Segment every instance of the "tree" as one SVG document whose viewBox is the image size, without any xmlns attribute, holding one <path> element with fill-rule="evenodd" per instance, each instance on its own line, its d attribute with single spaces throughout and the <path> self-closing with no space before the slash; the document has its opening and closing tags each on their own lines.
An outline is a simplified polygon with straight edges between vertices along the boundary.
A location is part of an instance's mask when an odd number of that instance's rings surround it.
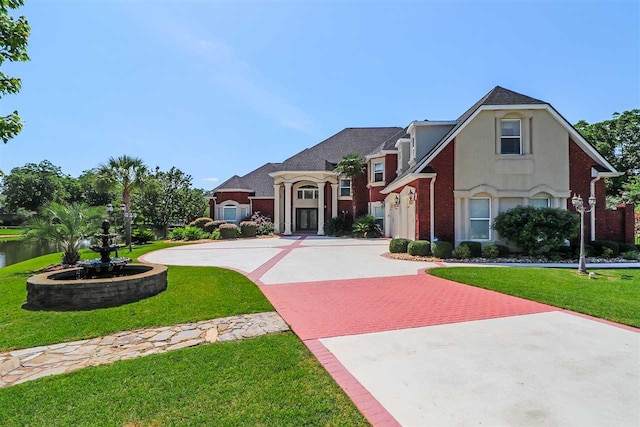
<svg viewBox="0 0 640 427">
<path fill-rule="evenodd" d="M 24 16 L 16 18 L 9 15 L 10 10 L 23 6 L 23 0 L 0 0 L 0 66 L 6 61 L 13 62 L 24 62 L 29 60 L 26 49 L 30 31 L 30 27 Z M 0 116 L 0 138 L 5 144 L 14 137 L 21 131 L 23 125 L 17 110 L 5 116 Z M 21 88 L 21 79 L 16 77 L 11 77 L 0 71 L 0 98 L 8 94 L 14 94 L 19 92 Z"/>
<path fill-rule="evenodd" d="M 97 207 L 89 207 L 85 204 L 78 203 L 64 204 L 53 202 L 44 207 L 40 216 L 32 220 L 28 225 L 27 239 L 54 242 L 63 252 L 62 263 L 66 265 L 74 265 L 80 260 L 79 249 L 81 242 L 94 234 L 99 228 L 99 220 L 104 213 L 104 209 Z"/>
<path fill-rule="evenodd" d="M 140 192 L 134 196 L 133 203 L 144 218 L 163 230 L 166 238 L 168 224 L 179 222 L 188 222 L 204 214 L 206 207 L 203 190 L 191 188 L 193 180 L 191 176 L 174 167 L 166 172 L 160 171 L 157 166 L 154 175 L 150 178 L 147 186 Z"/>
<path fill-rule="evenodd" d="M 593 145 L 594 145 L 617 170 L 626 173 L 622 177 L 607 179 L 607 189 L 611 194 L 620 195 L 626 183 L 633 181 L 635 176 L 640 175 L 640 109 L 635 109 L 621 113 L 613 113 L 612 119 L 590 124 L 583 120 L 575 124 L 576 129 Z"/>
<path fill-rule="evenodd" d="M 113 189 L 103 188 L 97 183 L 98 179 L 98 174 L 97 169 L 90 169 L 82 172 L 75 182 L 79 193 L 78 201 L 82 201 L 90 206 L 103 206 L 115 200 L 116 196 L 116 193 Z"/>
<path fill-rule="evenodd" d="M 37 211 L 44 205 L 49 202 L 60 202 L 65 201 L 68 196 L 65 186 L 65 180 L 71 179 L 62 173 L 61 169 L 45 159 L 38 164 L 33 163 L 29 163 L 22 167 L 13 168 L 10 173 L 3 178 L 3 191 L 6 196 L 6 210 L 16 212 L 20 207 L 31 211 Z"/>
<path fill-rule="evenodd" d="M 355 191 L 357 181 L 361 178 L 366 169 L 366 162 L 360 157 L 359 153 L 353 153 L 342 158 L 338 163 L 334 171 L 339 177 L 344 177 L 351 180 L 352 213 L 354 220 L 356 217 L 358 191 Z"/>
<path fill-rule="evenodd" d="M 148 171 L 142 160 L 138 158 L 123 155 L 117 158 L 111 157 L 107 163 L 100 164 L 96 170 L 96 180 L 99 189 L 106 191 L 116 189 L 120 191 L 122 195 L 122 201 L 125 206 L 125 228 L 127 241 L 127 245 L 131 245 L 131 224 L 130 209 L 132 193 L 139 190 L 144 186 Z"/>
</svg>

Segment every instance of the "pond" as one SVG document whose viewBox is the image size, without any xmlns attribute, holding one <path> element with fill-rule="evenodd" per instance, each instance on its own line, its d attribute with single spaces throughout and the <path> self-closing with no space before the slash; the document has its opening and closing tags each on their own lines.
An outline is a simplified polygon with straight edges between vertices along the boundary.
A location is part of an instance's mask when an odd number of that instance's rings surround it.
<svg viewBox="0 0 640 427">
<path fill-rule="evenodd" d="M 18 239 L 0 241 L 0 268 L 20 262 L 29 259 L 51 253 L 56 252 L 55 245 L 32 242 L 26 242 Z"/>
</svg>

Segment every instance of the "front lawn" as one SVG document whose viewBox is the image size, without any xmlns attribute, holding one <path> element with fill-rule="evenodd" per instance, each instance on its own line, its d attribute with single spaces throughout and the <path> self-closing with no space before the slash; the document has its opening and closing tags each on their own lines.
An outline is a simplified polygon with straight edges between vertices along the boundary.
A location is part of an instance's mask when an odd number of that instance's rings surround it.
<svg viewBox="0 0 640 427">
<path fill-rule="evenodd" d="M 26 229 L 20 228 L 0 228 L 0 236 L 18 236 L 22 235 L 26 233 Z"/>
<path fill-rule="evenodd" d="M 579 274 L 574 269 L 533 268 L 514 267 L 510 268 L 490 267 L 453 267 L 430 269 L 429 274 L 443 278 L 559 307 L 632 326 L 640 327 L 640 269 L 591 270 L 596 274 L 595 280 Z"/>
<path fill-rule="evenodd" d="M 69 374 L 44 378 L 0 390 L 0 425 L 66 425 L 70 426 L 99 425 L 159 426 L 164 425 L 237 426 L 368 425 L 365 419 L 303 344 L 291 332 L 240 341 L 211 344 L 77 371 Z"/>
<path fill-rule="evenodd" d="M 255 284 L 237 272 L 213 267 L 168 267 L 168 290 L 153 297 L 118 307 L 75 312 L 31 311 L 21 308 L 26 301 L 26 281 L 31 272 L 60 261 L 60 253 L 39 257 L 0 269 L 0 351 L 29 347 L 101 336 L 117 331 L 146 327 L 168 325 L 248 313 L 273 311 L 273 308 Z M 130 254 L 125 249 L 119 255 L 134 258 L 150 251 L 176 245 L 163 243 L 155 243 L 137 248 Z M 91 258 L 98 255 L 83 253 L 84 257 Z"/>
</svg>

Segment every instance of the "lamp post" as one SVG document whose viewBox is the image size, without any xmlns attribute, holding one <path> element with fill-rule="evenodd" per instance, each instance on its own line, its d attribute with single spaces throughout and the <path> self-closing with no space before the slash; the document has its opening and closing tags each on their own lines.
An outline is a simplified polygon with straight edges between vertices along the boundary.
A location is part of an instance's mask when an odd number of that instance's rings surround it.
<svg viewBox="0 0 640 427">
<path fill-rule="evenodd" d="M 588 202 L 589 206 L 588 210 L 584 205 L 584 202 L 581 196 L 573 194 L 572 203 L 576 211 L 580 213 L 580 217 L 581 221 L 580 226 L 580 253 L 578 270 L 580 274 L 586 274 L 586 265 L 584 251 L 584 214 L 592 211 L 595 207 L 596 203 L 596 199 L 593 195 L 589 197 Z"/>
<path fill-rule="evenodd" d="M 114 228 L 116 235 L 117 233 L 117 215 L 115 216 L 113 215 L 114 209 L 113 205 L 110 203 L 109 203 L 105 206 L 106 210 L 106 211 L 110 219 L 114 218 L 113 219 L 114 223 Z M 116 244 L 117 242 L 117 236 L 116 238 Z"/>
<path fill-rule="evenodd" d="M 127 205 L 121 203 L 121 209 L 123 213 L 124 220 L 125 226 L 125 232 L 126 244 L 129 248 L 130 253 L 132 250 L 131 224 L 132 218 L 135 218 L 136 215 L 131 213 L 128 209 Z"/>
</svg>

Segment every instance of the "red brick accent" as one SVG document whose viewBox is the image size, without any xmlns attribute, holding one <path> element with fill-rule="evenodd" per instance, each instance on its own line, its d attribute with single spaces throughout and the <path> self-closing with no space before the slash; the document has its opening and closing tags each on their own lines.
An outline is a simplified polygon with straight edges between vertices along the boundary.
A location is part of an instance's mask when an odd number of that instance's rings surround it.
<svg viewBox="0 0 640 427">
<path fill-rule="evenodd" d="M 273 222 L 274 218 L 274 199 L 251 199 L 252 207 L 252 213 L 259 211 L 263 215 L 268 216 Z"/>
<path fill-rule="evenodd" d="M 455 239 L 455 211 L 454 190 L 455 140 L 447 145 L 436 157 L 429 165 L 437 175 L 437 177 L 434 187 L 435 206 L 434 209 L 434 231 L 435 235 L 439 240 L 446 241 L 453 243 Z M 425 220 L 422 216 L 420 219 Z"/>
<path fill-rule="evenodd" d="M 634 232 L 634 215 L 635 205 L 628 205 L 623 203 L 617 205 L 617 210 L 606 210 L 602 213 L 600 218 L 596 215 L 596 238 L 611 240 L 622 243 L 635 243 Z"/>
<path fill-rule="evenodd" d="M 397 176 L 396 172 L 397 168 L 397 154 L 385 154 L 385 183 L 387 184 L 393 181 Z"/>
<path fill-rule="evenodd" d="M 416 194 L 416 198 L 414 202 L 416 204 L 415 211 L 415 235 L 414 239 L 419 240 L 430 240 L 430 179 L 419 179 L 411 182 L 407 185 L 415 188 Z"/>
<path fill-rule="evenodd" d="M 213 195 L 215 195 L 217 204 L 220 204 L 225 201 L 235 201 L 240 204 L 249 204 L 249 192 L 217 192 Z"/>
<path fill-rule="evenodd" d="M 209 199 L 210 217 L 211 218 L 215 218 L 215 208 L 216 202 L 214 198 L 210 198 L 212 199 Z"/>
<path fill-rule="evenodd" d="M 370 187 L 368 197 L 369 195 L 369 202 L 379 202 L 384 201 L 384 200 L 386 196 L 385 194 L 381 194 L 380 191 L 386 187 L 381 186 L 377 186 L 375 187 Z"/>
<path fill-rule="evenodd" d="M 367 172 L 361 174 L 352 181 L 352 190 L 356 195 L 356 217 L 367 214 L 368 212 L 368 203 L 369 201 L 367 185 L 368 181 L 368 168 Z M 350 207 L 348 212 L 352 212 L 352 208 Z"/>
</svg>

